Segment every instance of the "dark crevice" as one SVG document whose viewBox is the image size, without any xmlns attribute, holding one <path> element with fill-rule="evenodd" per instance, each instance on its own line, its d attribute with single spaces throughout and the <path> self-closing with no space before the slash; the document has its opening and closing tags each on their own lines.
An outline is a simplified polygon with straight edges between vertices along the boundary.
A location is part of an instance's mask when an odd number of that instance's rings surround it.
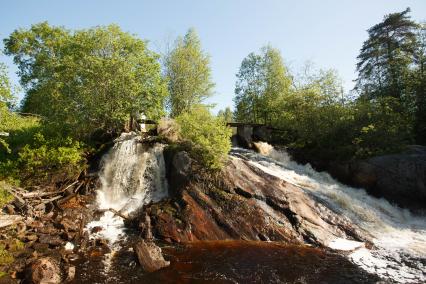
<svg viewBox="0 0 426 284">
<path fill-rule="evenodd" d="M 267 199 L 265 200 L 266 204 L 277 211 L 278 211 L 284 214 L 287 218 L 293 227 L 297 230 L 299 227 L 299 222 L 296 216 L 298 216 L 288 208 L 283 207 L 278 204 L 273 200 L 269 198 L 265 198 Z"/>
<path fill-rule="evenodd" d="M 244 190 L 239 187 L 235 187 L 234 189 L 235 193 L 239 195 L 249 199 L 253 197 L 254 196 L 250 193 Z"/>
</svg>

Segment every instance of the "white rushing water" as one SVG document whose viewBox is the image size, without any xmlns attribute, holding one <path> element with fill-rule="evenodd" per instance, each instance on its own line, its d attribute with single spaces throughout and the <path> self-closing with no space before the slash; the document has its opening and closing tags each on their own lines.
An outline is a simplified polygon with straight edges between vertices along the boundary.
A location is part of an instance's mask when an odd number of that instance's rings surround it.
<svg viewBox="0 0 426 284">
<path fill-rule="evenodd" d="M 327 173 L 315 171 L 309 164 L 303 165 L 293 162 L 285 151 L 278 151 L 268 144 L 261 142 L 256 145 L 262 154 L 257 154 L 252 151 L 240 149 L 233 149 L 234 155 L 241 156 L 249 160 L 251 164 L 262 170 L 297 186 L 314 196 L 331 209 L 348 218 L 371 238 L 375 248 L 369 250 L 357 242 L 341 239 L 337 239 L 330 243 L 330 247 L 336 249 L 348 248 L 353 251 L 348 255 L 349 259 L 367 271 L 378 275 L 384 278 L 403 283 L 419 283 L 426 282 L 426 217 L 413 215 L 409 211 L 393 205 L 383 199 L 379 199 L 368 195 L 365 190 L 348 187 L 336 181 Z"/>
<path fill-rule="evenodd" d="M 106 210 L 113 209 L 119 212 L 123 215 L 126 215 L 146 204 L 150 202 L 156 202 L 167 196 L 168 190 L 163 153 L 163 145 L 157 144 L 148 149 L 139 141 L 139 137 L 133 133 L 123 133 L 116 141 L 114 146 L 104 157 L 102 161 L 102 168 L 100 174 L 100 187 L 97 192 L 97 204 L 100 210 Z M 110 258 L 119 247 L 118 241 L 124 237 L 124 220 L 111 211 L 106 211 L 99 220 L 90 222 L 86 227 L 90 234 L 90 238 L 107 240 L 112 250 Z"/>
</svg>

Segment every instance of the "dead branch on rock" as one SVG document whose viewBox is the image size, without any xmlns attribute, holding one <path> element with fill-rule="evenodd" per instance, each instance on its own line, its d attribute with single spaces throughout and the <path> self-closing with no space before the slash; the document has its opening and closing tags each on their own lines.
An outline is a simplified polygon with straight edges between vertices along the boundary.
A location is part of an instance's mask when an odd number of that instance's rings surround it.
<svg viewBox="0 0 426 284">
<path fill-rule="evenodd" d="M 44 191 L 39 188 L 33 191 L 29 191 L 25 189 L 14 186 L 8 186 L 4 188 L 15 198 L 12 204 L 23 214 L 29 217 L 33 217 L 40 216 L 45 213 L 46 205 L 52 203 L 62 204 L 66 202 L 74 197 L 78 195 L 78 191 L 84 186 L 91 182 L 86 179 L 81 180 L 77 180 L 65 185 L 60 189 L 56 191 Z"/>
</svg>

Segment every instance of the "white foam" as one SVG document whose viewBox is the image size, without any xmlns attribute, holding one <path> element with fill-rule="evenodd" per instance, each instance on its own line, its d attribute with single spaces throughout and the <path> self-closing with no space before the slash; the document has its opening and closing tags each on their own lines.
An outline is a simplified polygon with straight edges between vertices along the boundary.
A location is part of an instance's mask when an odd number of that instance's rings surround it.
<svg viewBox="0 0 426 284">
<path fill-rule="evenodd" d="M 340 238 L 336 238 L 328 244 L 328 247 L 335 250 L 348 251 L 352 251 L 356 249 L 360 248 L 364 246 L 364 243 L 346 239 Z"/>
<path fill-rule="evenodd" d="M 67 242 L 64 247 L 64 249 L 68 251 L 72 251 L 74 249 L 75 245 L 73 243 L 69 242 Z"/>
</svg>

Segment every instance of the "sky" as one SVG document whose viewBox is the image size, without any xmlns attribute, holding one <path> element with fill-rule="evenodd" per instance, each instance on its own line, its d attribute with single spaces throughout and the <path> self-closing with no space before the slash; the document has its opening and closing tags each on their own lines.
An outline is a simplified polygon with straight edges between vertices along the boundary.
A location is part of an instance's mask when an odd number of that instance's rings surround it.
<svg viewBox="0 0 426 284">
<path fill-rule="evenodd" d="M 124 0 L 119 1 L 105 0 L 37 0 L 0 0 L 1 13 L 0 22 L 0 39 L 5 38 L 17 28 L 29 28 L 32 24 L 44 21 L 71 29 L 79 29 L 102 25 L 117 24 L 124 30 L 148 41 L 151 49 L 158 52 L 163 52 L 168 42 L 172 42 L 178 35 L 184 35 L 190 26 L 195 28 L 199 35 L 204 49 L 211 57 L 211 65 L 213 80 L 216 84 L 214 96 L 207 102 L 217 104 L 214 111 L 233 105 L 234 90 L 237 73 L 242 60 L 251 52 L 258 52 L 262 46 L 269 44 L 280 50 L 286 63 L 293 72 L 297 72 L 306 62 L 313 62 L 317 68 L 335 68 L 343 80 L 346 91 L 350 90 L 356 77 L 355 67 L 356 59 L 363 42 L 367 39 L 367 29 L 382 20 L 384 15 L 405 10 L 410 6 L 412 18 L 417 21 L 426 21 L 426 0 L 300 0 L 296 1 L 278 0 L 181 0 L 177 1 L 155 0 L 150 1 Z M 12 81 L 18 84 L 17 69 L 10 58 L 0 55 L 0 60 L 8 65 Z M 4 49 L 1 41 L 0 48 Z"/>
</svg>

